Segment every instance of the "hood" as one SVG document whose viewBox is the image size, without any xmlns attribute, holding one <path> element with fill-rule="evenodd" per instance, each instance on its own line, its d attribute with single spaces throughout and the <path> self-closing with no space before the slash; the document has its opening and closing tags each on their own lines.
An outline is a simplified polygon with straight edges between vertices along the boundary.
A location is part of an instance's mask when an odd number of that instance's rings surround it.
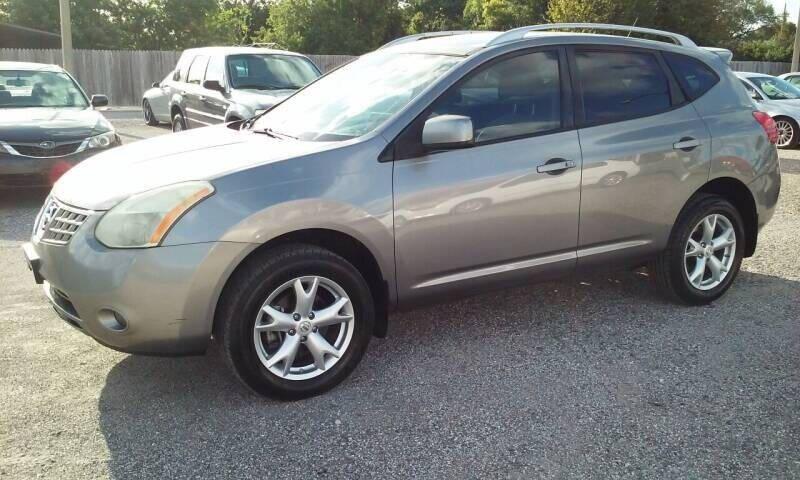
<svg viewBox="0 0 800 480">
<path fill-rule="evenodd" d="M 237 131 L 223 125 L 190 130 L 176 134 L 170 134 L 142 141 L 105 151 L 82 162 L 62 176 L 53 187 L 53 195 L 63 202 L 81 208 L 93 210 L 107 210 L 131 195 L 162 186 L 192 180 L 211 180 L 228 173 L 254 166 L 288 159 L 332 148 L 335 144 L 320 142 L 306 142 L 287 139 L 280 139 L 248 131 Z"/>
<path fill-rule="evenodd" d="M 113 130 L 111 124 L 98 112 L 91 109 L 75 108 L 1 108 L 0 113 L 0 141 L 11 143 L 34 143 L 48 140 L 58 142 L 74 140 L 82 140 L 88 137 Z"/>
<path fill-rule="evenodd" d="M 241 89 L 231 91 L 231 99 L 236 103 L 244 105 L 256 110 L 264 109 L 273 106 L 297 91 L 291 89 L 273 90 L 261 90 Z"/>
</svg>

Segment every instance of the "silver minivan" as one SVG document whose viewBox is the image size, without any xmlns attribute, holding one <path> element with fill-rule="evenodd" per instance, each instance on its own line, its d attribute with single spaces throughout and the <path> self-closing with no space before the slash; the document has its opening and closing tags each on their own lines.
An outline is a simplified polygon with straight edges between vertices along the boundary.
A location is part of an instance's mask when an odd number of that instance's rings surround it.
<svg viewBox="0 0 800 480">
<path fill-rule="evenodd" d="M 696 47 L 689 38 L 667 32 L 609 25 L 564 24 L 526 27 L 504 32 L 443 32 L 402 38 L 325 76 L 253 120 L 200 129 L 131 144 L 86 161 L 58 180 L 36 221 L 32 241 L 24 246 L 26 259 L 62 319 L 106 346 L 131 353 L 171 355 L 203 353 L 214 338 L 237 377 L 259 394 L 292 399 L 314 395 L 338 384 L 356 367 L 373 335 L 385 336 L 389 312 L 519 283 L 563 276 L 598 267 L 628 268 L 648 265 L 656 284 L 669 296 L 689 306 L 711 303 L 730 288 L 744 258 L 754 254 L 759 231 L 772 217 L 780 189 L 775 122 L 755 107 L 742 85 L 719 56 Z M 660 41 L 609 35 L 569 33 L 588 28 L 664 39 Z"/>
</svg>

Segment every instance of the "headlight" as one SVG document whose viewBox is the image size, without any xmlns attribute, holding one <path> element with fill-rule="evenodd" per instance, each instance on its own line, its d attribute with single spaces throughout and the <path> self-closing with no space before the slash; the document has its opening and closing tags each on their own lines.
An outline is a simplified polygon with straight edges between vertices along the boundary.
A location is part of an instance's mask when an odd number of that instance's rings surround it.
<svg viewBox="0 0 800 480">
<path fill-rule="evenodd" d="M 88 144 L 88 148 L 92 149 L 101 148 L 107 148 L 116 142 L 117 137 L 114 130 L 95 136 L 89 138 Z"/>
<path fill-rule="evenodd" d="M 175 222 L 195 205 L 212 194 L 215 190 L 210 183 L 202 181 L 194 181 L 158 188 L 132 196 L 109 210 L 100 220 L 95 230 L 95 237 L 108 248 L 141 248 L 158 246 Z"/>
</svg>

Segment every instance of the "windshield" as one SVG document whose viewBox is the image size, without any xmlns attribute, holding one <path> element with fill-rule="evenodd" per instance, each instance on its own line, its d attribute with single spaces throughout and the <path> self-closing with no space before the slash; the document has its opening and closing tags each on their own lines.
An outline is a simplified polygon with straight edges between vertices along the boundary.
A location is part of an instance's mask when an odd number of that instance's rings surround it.
<svg viewBox="0 0 800 480">
<path fill-rule="evenodd" d="M 800 99 L 800 89 L 787 82 L 784 80 L 774 77 L 762 76 L 764 77 L 750 77 L 749 80 L 754 84 L 768 97 L 774 100 L 779 100 Z"/>
<path fill-rule="evenodd" d="M 320 76 L 319 72 L 311 62 L 303 57 L 286 55 L 264 54 L 242 54 L 227 56 L 227 67 L 232 88 L 239 89 L 275 90 L 284 89 L 298 89 L 306 85 Z"/>
<path fill-rule="evenodd" d="M 400 54 L 393 52 L 377 52 L 363 57 L 335 71 L 284 101 L 255 122 L 253 130 L 264 130 L 304 140 L 321 141 L 345 140 L 367 134 L 404 107 L 423 90 L 461 60 L 460 57 L 424 54 Z"/>
<path fill-rule="evenodd" d="M 86 98 L 72 79 L 66 73 L 34 71 L 0 70 L 0 108 L 51 107 L 76 107 L 87 108 L 88 104 Z"/>
</svg>

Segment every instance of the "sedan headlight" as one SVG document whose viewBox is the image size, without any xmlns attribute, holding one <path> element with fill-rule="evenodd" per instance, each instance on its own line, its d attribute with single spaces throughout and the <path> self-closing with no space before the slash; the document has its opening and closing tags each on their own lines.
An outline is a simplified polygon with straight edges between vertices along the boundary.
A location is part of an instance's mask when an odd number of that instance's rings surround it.
<svg viewBox="0 0 800 480">
<path fill-rule="evenodd" d="M 95 237 L 108 248 L 142 248 L 158 246 L 175 222 L 196 204 L 213 194 L 214 188 L 210 183 L 202 181 L 193 181 L 162 187 L 135 195 L 121 202 L 106 213 L 100 220 L 95 230 Z"/>
<path fill-rule="evenodd" d="M 114 130 L 98 135 L 89 138 L 87 147 L 90 149 L 107 148 L 116 142 L 117 138 L 116 133 Z"/>
</svg>

